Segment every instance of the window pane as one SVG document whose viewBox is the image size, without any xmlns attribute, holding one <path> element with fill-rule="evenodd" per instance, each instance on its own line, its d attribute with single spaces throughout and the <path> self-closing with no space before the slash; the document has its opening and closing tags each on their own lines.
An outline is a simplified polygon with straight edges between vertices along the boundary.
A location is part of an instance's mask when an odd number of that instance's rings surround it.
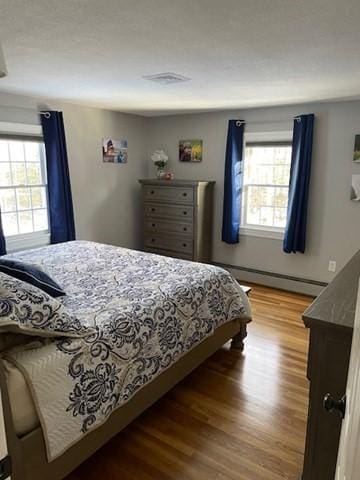
<svg viewBox="0 0 360 480">
<path fill-rule="evenodd" d="M 290 175 L 290 170 L 288 165 L 278 165 L 274 166 L 274 184 L 279 185 L 289 185 Z"/>
<path fill-rule="evenodd" d="M 32 208 L 46 208 L 46 203 L 47 205 L 46 198 L 46 192 L 45 187 L 35 187 L 31 188 L 32 204 Z"/>
<path fill-rule="evenodd" d="M 16 210 L 16 199 L 15 190 L 13 189 L 0 189 L 0 200 L 1 212 L 3 213 L 8 212 L 12 212 Z"/>
<path fill-rule="evenodd" d="M 47 211 L 46 209 L 42 209 L 40 210 L 34 210 L 33 212 L 34 226 L 34 231 L 40 231 L 47 230 L 48 228 L 48 220 Z"/>
<path fill-rule="evenodd" d="M 10 141 L 8 142 L 9 146 L 10 156 L 10 161 L 13 162 L 23 162 L 25 161 L 24 154 L 24 143 L 21 141 Z"/>
<path fill-rule="evenodd" d="M 15 235 L 19 233 L 18 230 L 17 218 L 17 214 L 15 213 L 6 213 L 2 214 L 2 223 L 5 236 Z"/>
<path fill-rule="evenodd" d="M 30 211 L 26 211 L 24 212 L 20 212 L 18 213 L 19 227 L 19 233 L 28 233 L 33 232 L 32 212 Z"/>
<path fill-rule="evenodd" d="M 286 217 L 288 197 L 288 189 L 290 173 L 291 153 L 292 149 L 290 145 L 276 145 L 269 143 L 264 143 L 245 147 L 244 178 L 244 186 L 243 191 L 244 199 L 244 203 L 246 210 L 243 217 L 245 223 L 258 226 L 283 228 L 286 221 Z"/>
<path fill-rule="evenodd" d="M 274 211 L 274 226 L 284 228 L 286 224 L 287 208 L 275 208 Z"/>
<path fill-rule="evenodd" d="M 5 140 L 0 140 L 0 162 L 7 162 L 9 161 L 9 157 L 8 142 Z"/>
<path fill-rule="evenodd" d="M 277 188 L 273 190 L 275 190 L 274 199 L 274 205 L 278 207 L 287 207 L 288 199 L 288 188 Z"/>
<path fill-rule="evenodd" d="M 249 194 L 248 195 L 248 204 L 252 207 L 273 206 L 274 202 L 274 187 L 264 187 L 266 186 L 257 187 L 249 186 L 248 189 Z"/>
<path fill-rule="evenodd" d="M 26 167 L 27 169 L 27 178 L 28 184 L 34 185 L 35 184 L 39 185 L 43 183 L 42 181 L 41 172 L 41 168 L 39 163 L 27 163 Z"/>
<path fill-rule="evenodd" d="M 18 188 L 17 190 L 16 188 L 17 200 L 17 209 L 20 210 L 27 210 L 31 209 L 31 205 L 30 190 L 29 188 Z"/>
<path fill-rule="evenodd" d="M 45 155 L 43 143 L 24 140 L 0 140 L 0 187 L 16 187 L 14 188 L 0 188 L 0 202 L 4 232 L 6 236 L 30 233 L 37 231 L 48 230 L 47 192 L 46 181 L 46 166 L 44 165 Z"/>
<path fill-rule="evenodd" d="M 10 163 L 2 163 L 0 169 L 0 186 L 9 186 L 12 184 L 11 180 L 11 176 Z"/>
<path fill-rule="evenodd" d="M 11 165 L 12 173 L 13 185 L 25 185 L 27 184 L 26 175 L 26 170 L 25 163 L 12 163 Z"/>
<path fill-rule="evenodd" d="M 260 208 L 254 207 L 248 207 L 246 216 L 246 220 L 248 224 L 257 225 L 260 223 Z"/>
<path fill-rule="evenodd" d="M 41 157 L 40 156 L 40 144 L 35 142 L 26 142 L 24 143 L 25 147 L 25 157 L 27 162 L 40 162 Z"/>
<path fill-rule="evenodd" d="M 274 209 L 270 207 L 262 207 L 260 213 L 260 225 L 268 226 L 272 226 L 274 222 L 273 215 L 274 217 Z"/>
<path fill-rule="evenodd" d="M 265 184 L 273 184 L 274 182 L 274 169 L 272 165 L 261 165 L 257 168 L 256 173 L 256 183 Z"/>
</svg>

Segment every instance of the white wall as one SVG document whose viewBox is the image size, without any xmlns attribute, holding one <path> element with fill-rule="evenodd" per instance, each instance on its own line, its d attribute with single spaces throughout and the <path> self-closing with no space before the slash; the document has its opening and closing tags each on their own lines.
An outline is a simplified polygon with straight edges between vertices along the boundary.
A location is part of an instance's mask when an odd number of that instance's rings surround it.
<svg viewBox="0 0 360 480">
<path fill-rule="evenodd" d="M 141 204 L 137 179 L 148 175 L 153 177 L 155 172 L 148 159 L 148 155 L 157 148 L 164 148 L 170 155 L 170 169 L 174 171 L 177 179 L 216 179 L 213 261 L 322 281 L 329 281 L 334 275 L 327 271 L 329 259 L 337 261 L 338 270 L 360 248 L 360 205 L 349 200 L 352 173 L 360 173 L 360 164 L 352 163 L 352 156 L 355 134 L 360 132 L 360 102 L 323 103 L 297 106 L 147 118 L 51 101 L 47 106 L 64 111 L 77 234 L 78 239 L 88 239 L 136 248 L 141 245 L 140 228 L 140 214 Z M 292 129 L 292 117 L 297 114 L 314 112 L 316 116 L 313 163 L 310 193 L 307 249 L 305 254 L 288 255 L 282 252 L 281 240 L 242 236 L 240 245 L 230 246 L 221 242 L 224 157 L 228 119 L 241 118 L 247 121 L 246 132 L 284 131 Z M 27 97 L 0 94 L 0 121 L 38 123 L 36 110 L 38 101 Z M 103 164 L 101 160 L 101 139 L 105 136 L 127 138 L 129 143 L 129 163 L 125 165 L 115 165 Z M 204 158 L 201 164 L 181 164 L 178 160 L 178 141 L 183 138 L 202 138 L 204 142 Z"/>
<path fill-rule="evenodd" d="M 140 247 L 140 230 L 141 225 L 139 219 L 140 209 L 138 178 L 145 177 L 147 170 L 145 137 L 147 118 L 98 109 L 82 107 L 60 102 L 39 102 L 34 99 L 19 96 L 0 94 L 0 121 L 38 124 L 37 106 L 63 110 L 74 207 L 77 239 L 86 239 L 130 247 Z M 102 163 L 101 138 L 109 136 L 128 140 L 129 156 L 128 163 L 121 165 Z"/>
<path fill-rule="evenodd" d="M 353 164 L 352 157 L 355 134 L 360 134 L 360 102 L 338 102 L 276 108 L 256 109 L 240 111 L 182 115 L 152 118 L 149 127 L 148 153 L 163 147 L 170 157 L 169 169 L 175 172 L 176 178 L 216 180 L 213 261 L 322 281 L 329 281 L 333 276 L 328 270 L 328 261 L 332 259 L 337 261 L 338 270 L 360 247 L 360 205 L 350 201 L 351 173 L 360 173 L 360 164 Z M 239 245 L 227 245 L 221 241 L 224 158 L 228 120 L 233 117 L 247 120 L 246 132 L 254 132 L 292 130 L 292 117 L 297 114 L 315 112 L 316 120 L 312 174 L 310 192 L 307 246 L 305 254 L 286 254 L 282 252 L 282 242 L 278 240 L 242 236 Z M 188 138 L 201 138 L 204 143 L 204 154 L 202 164 L 187 164 L 178 162 L 178 140 Z"/>
</svg>

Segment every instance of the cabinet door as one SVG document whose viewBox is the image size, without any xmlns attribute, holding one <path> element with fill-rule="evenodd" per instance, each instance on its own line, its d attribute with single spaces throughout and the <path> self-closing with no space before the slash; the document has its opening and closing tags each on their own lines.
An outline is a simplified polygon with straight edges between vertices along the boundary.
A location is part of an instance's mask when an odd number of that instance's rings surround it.
<svg viewBox="0 0 360 480">
<path fill-rule="evenodd" d="M 323 406 L 323 401 L 326 394 L 331 393 L 334 398 L 341 398 L 345 392 L 351 345 L 351 331 L 347 332 L 332 328 L 326 329 L 313 327 L 310 334 L 311 338 L 309 354 L 309 369 L 310 385 L 309 410 L 303 476 L 303 480 L 334 480 L 342 420 L 337 413 L 328 413 Z"/>
</svg>

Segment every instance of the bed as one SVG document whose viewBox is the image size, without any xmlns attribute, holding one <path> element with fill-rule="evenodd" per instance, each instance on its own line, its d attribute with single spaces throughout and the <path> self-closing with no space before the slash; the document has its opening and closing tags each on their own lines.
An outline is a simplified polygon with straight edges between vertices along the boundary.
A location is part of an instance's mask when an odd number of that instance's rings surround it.
<svg viewBox="0 0 360 480">
<path fill-rule="evenodd" d="M 229 273 L 219 267 L 170 258 L 92 242 L 74 241 L 19 253 L 7 257 L 40 266 L 65 289 L 66 295 L 57 299 L 77 326 L 76 334 L 60 331 L 49 338 L 31 334 L 11 335 L 11 342 L 2 346 L 2 358 L 0 364 L 0 381 L 8 446 L 13 471 L 12 480 L 54 480 L 63 478 L 231 338 L 233 348 L 243 349 L 246 327 L 251 318 L 250 306 L 246 295 Z"/>
</svg>

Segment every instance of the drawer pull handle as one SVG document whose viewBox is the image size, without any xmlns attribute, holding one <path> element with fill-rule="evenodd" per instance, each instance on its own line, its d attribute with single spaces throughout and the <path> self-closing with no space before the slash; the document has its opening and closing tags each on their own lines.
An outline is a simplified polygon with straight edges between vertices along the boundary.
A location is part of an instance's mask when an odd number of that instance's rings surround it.
<svg viewBox="0 0 360 480">
<path fill-rule="evenodd" d="M 330 393 L 327 393 L 324 398 L 323 401 L 323 406 L 326 411 L 330 413 L 334 412 L 335 411 L 339 414 L 342 419 L 345 417 L 346 403 L 346 398 L 345 394 L 340 400 L 335 400 Z"/>
<path fill-rule="evenodd" d="M 186 215 L 187 215 L 187 211 L 183 211 L 183 214 Z"/>
<path fill-rule="evenodd" d="M 151 242 L 154 243 L 155 241 L 154 237 L 153 239 L 152 237 Z"/>
<path fill-rule="evenodd" d="M 155 208 L 151 208 L 151 211 L 154 212 L 157 210 Z"/>
<path fill-rule="evenodd" d="M 183 192 L 183 196 L 186 197 L 187 195 L 187 193 L 185 192 Z"/>
<path fill-rule="evenodd" d="M 156 224 L 154 223 L 152 223 L 152 227 L 156 227 Z"/>
<path fill-rule="evenodd" d="M 188 244 L 184 243 L 181 245 L 185 248 L 187 245 Z"/>
<path fill-rule="evenodd" d="M 183 227 L 183 231 L 187 232 L 185 231 L 187 231 L 187 227 Z"/>
<path fill-rule="evenodd" d="M 154 190 L 151 190 L 150 193 L 153 194 L 155 193 Z"/>
</svg>

